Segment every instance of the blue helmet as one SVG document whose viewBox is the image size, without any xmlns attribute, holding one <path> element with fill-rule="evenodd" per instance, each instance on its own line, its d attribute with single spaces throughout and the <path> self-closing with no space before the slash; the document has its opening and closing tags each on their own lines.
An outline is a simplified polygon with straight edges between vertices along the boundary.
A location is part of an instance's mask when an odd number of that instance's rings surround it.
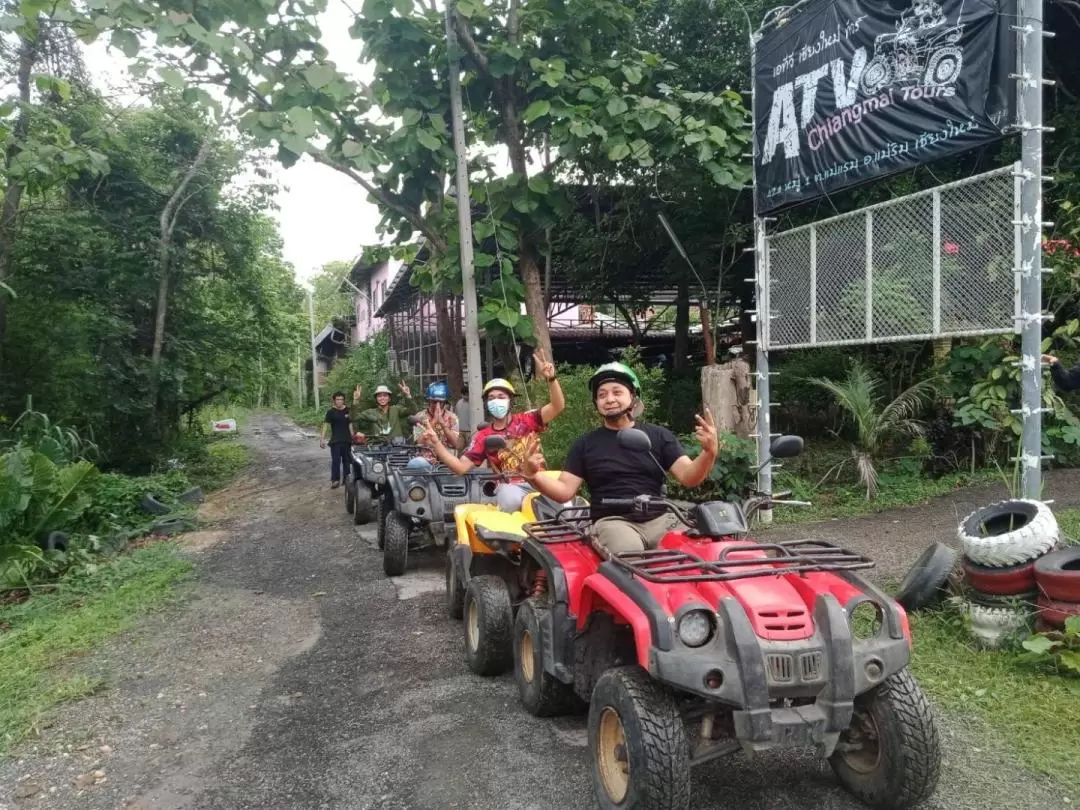
<svg viewBox="0 0 1080 810">
<path fill-rule="evenodd" d="M 449 389 L 445 382 L 440 381 L 431 383 L 427 386 L 425 398 L 430 401 L 438 401 L 447 402 L 449 399 Z"/>
</svg>

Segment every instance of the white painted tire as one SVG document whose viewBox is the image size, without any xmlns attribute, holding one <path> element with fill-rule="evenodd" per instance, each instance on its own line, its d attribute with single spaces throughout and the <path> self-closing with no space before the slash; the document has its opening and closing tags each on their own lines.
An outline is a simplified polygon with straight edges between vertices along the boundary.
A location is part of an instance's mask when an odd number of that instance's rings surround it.
<svg viewBox="0 0 1080 810">
<path fill-rule="evenodd" d="M 1002 645 L 1003 640 L 1026 626 L 1030 612 L 1023 608 L 1005 607 L 992 607 L 969 602 L 967 607 L 972 633 L 978 643 L 985 648 L 996 648 Z"/>
<path fill-rule="evenodd" d="M 958 527 L 958 538 L 965 554 L 971 562 L 980 565 L 998 567 L 1017 565 L 1039 557 L 1051 550 L 1060 540 L 1060 531 L 1055 517 L 1047 505 L 1039 501 L 1022 499 L 1013 499 L 992 504 L 973 511 Z"/>
</svg>

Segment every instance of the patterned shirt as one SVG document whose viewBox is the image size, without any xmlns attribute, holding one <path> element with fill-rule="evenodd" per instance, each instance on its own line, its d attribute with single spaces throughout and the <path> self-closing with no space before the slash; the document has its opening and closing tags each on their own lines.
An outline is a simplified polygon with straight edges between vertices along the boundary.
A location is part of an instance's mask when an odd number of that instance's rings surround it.
<svg viewBox="0 0 1080 810">
<path fill-rule="evenodd" d="M 503 430 L 497 430 L 490 425 L 477 432 L 464 455 L 478 465 L 487 460 L 489 467 L 492 471 L 513 474 L 517 473 L 525 459 L 541 450 L 540 433 L 546 429 L 539 409 L 512 414 L 509 424 Z M 489 455 L 485 452 L 484 443 L 486 438 L 493 435 L 503 436 L 507 447 Z"/>
</svg>

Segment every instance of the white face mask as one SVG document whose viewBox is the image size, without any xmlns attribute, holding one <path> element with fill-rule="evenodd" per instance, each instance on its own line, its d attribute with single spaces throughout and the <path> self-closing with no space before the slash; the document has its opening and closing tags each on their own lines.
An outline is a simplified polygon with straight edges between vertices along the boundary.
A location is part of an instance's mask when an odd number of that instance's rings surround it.
<svg viewBox="0 0 1080 810">
<path fill-rule="evenodd" d="M 490 414 L 497 419 L 503 418 L 508 414 L 510 407 L 509 401 L 502 399 L 494 399 L 487 402 L 487 408 Z"/>
</svg>

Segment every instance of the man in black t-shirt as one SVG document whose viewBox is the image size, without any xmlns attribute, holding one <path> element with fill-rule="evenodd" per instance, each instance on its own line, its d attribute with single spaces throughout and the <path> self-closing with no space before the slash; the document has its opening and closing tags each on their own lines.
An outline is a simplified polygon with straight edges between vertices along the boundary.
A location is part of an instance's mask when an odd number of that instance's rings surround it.
<svg viewBox="0 0 1080 810">
<path fill-rule="evenodd" d="M 320 447 L 325 448 L 327 444 L 326 434 L 329 425 L 330 437 L 329 442 L 331 454 L 331 488 L 339 487 L 342 479 L 348 475 L 348 463 L 354 430 L 348 410 L 345 405 L 345 395 L 341 392 L 335 392 L 332 396 L 332 406 L 327 413 L 320 431 Z"/>
<path fill-rule="evenodd" d="M 706 408 L 704 417 L 697 416 L 695 434 L 703 449 L 696 459 L 691 460 L 675 435 L 664 427 L 634 421 L 634 414 L 640 405 L 640 384 L 634 371 L 622 363 L 612 363 L 601 367 L 589 381 L 595 407 L 605 422 L 603 426 L 579 438 L 571 448 L 559 478 L 552 480 L 537 475 L 543 464 L 543 458 L 538 454 L 528 459 L 522 467 L 522 473 L 538 491 L 559 502 L 572 501 L 583 482 L 589 487 L 594 532 L 600 545 L 613 553 L 655 548 L 666 533 L 678 525 L 678 519 L 670 512 L 650 519 L 642 519 L 623 508 L 604 507 L 601 502 L 606 498 L 632 498 L 642 495 L 660 497 L 667 472 L 686 488 L 695 487 L 705 480 L 714 465 L 719 449 L 719 441 L 713 419 Z M 645 432 L 652 441 L 651 453 L 625 449 L 618 441 L 618 430 L 632 427 Z"/>
</svg>

